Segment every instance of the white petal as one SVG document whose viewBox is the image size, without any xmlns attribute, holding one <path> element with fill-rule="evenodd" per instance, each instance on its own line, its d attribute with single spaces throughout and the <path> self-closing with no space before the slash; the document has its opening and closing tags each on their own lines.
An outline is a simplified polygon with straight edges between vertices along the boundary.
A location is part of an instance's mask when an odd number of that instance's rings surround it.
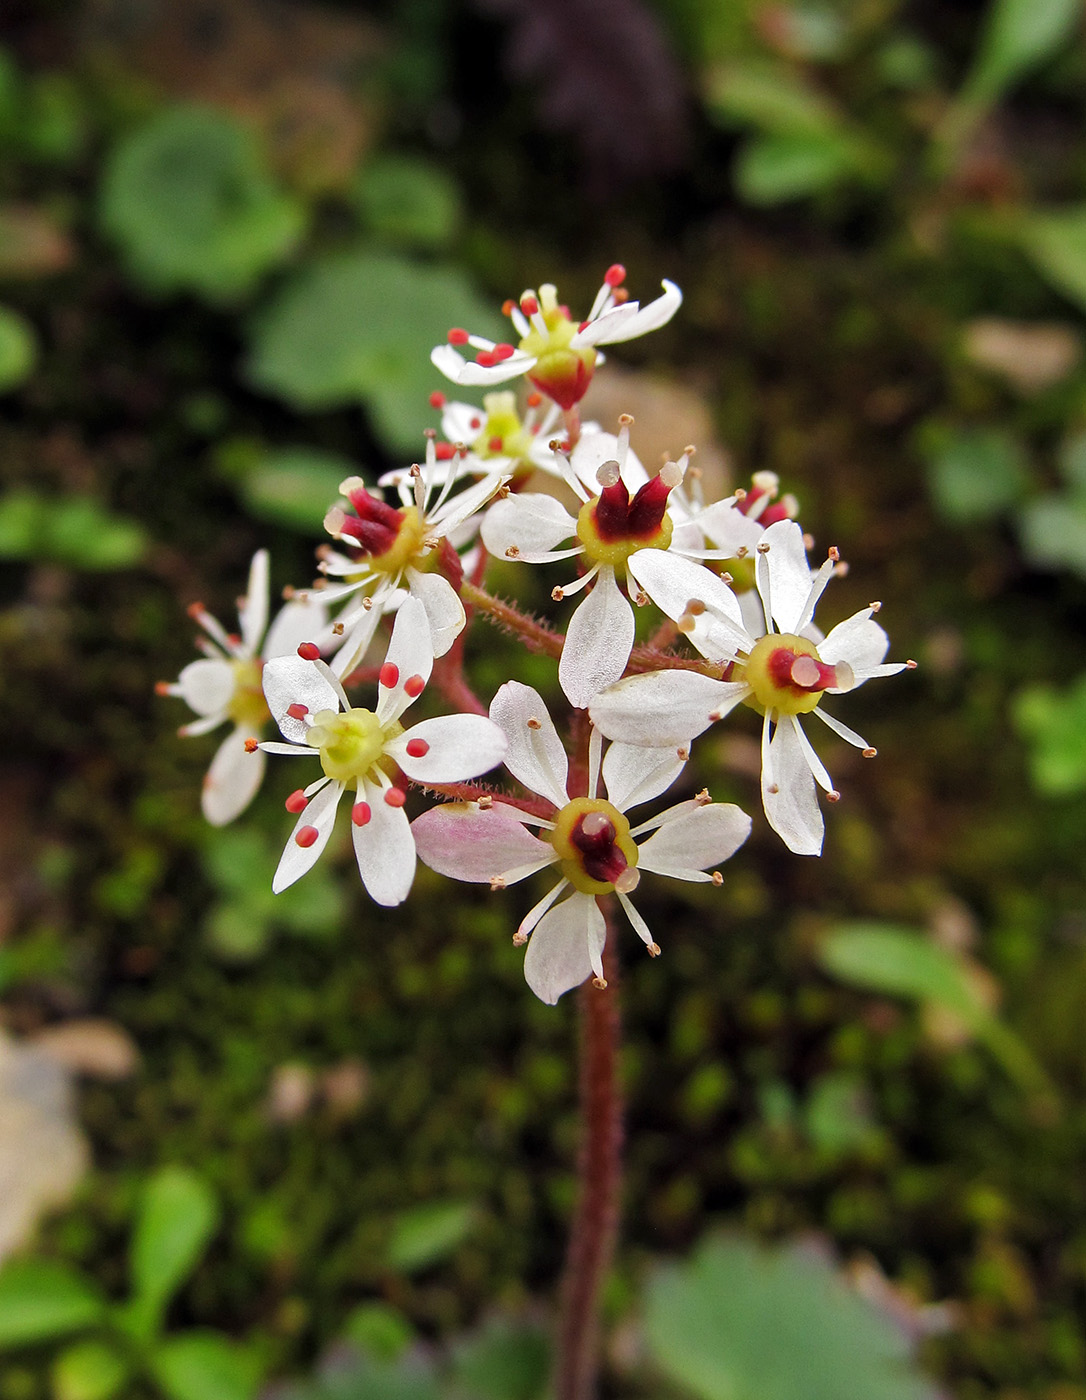
<svg viewBox="0 0 1086 1400">
<path fill-rule="evenodd" d="M 618 437 L 612 433 L 600 431 L 586 432 L 582 425 L 582 434 L 570 457 L 570 464 L 575 474 L 592 496 L 598 496 L 601 488 L 597 474 L 600 467 L 607 461 L 621 460 Z M 621 469 L 622 480 L 632 495 L 649 480 L 648 473 L 634 452 L 628 448 Z"/>
<path fill-rule="evenodd" d="M 860 735 L 835 717 L 824 710 L 823 706 L 819 705 L 812 713 L 825 723 L 833 732 L 855 747 L 864 750 L 870 747 L 867 741 Z"/>
<path fill-rule="evenodd" d="M 410 780 L 425 784 L 459 782 L 483 773 L 502 762 L 508 747 L 508 740 L 500 727 L 484 715 L 458 714 L 426 720 L 410 728 L 386 746 L 385 752 L 394 759 Z M 420 757 L 413 757 L 408 750 L 408 744 L 428 743 L 428 751 Z"/>
<path fill-rule="evenodd" d="M 516 681 L 509 681 L 498 690 L 490 706 L 490 717 L 501 727 L 509 742 L 505 766 L 526 788 L 543 796 L 560 808 L 569 801 L 566 789 L 568 762 L 564 748 L 541 696 L 532 688 Z"/>
<path fill-rule="evenodd" d="M 326 845 L 333 829 L 337 807 L 344 790 L 340 782 L 329 782 L 311 799 L 298 818 L 287 842 L 272 882 L 273 893 L 278 893 L 291 885 L 311 869 Z M 319 835 L 312 845 L 304 847 L 298 845 L 295 839 L 300 830 L 308 826 L 315 827 Z"/>
<path fill-rule="evenodd" d="M 209 716 L 225 710 L 233 697 L 236 683 L 232 664 L 225 660 L 207 658 L 194 661 L 185 666 L 178 677 L 177 692 L 196 714 Z"/>
<path fill-rule="evenodd" d="M 749 553 L 753 552 L 761 536 L 763 527 L 736 508 L 733 497 L 725 501 L 714 502 L 698 513 L 693 520 L 708 539 L 718 548 L 727 550 L 735 556 L 742 547 Z"/>
<path fill-rule="evenodd" d="M 719 681 L 698 672 L 674 669 L 626 677 L 599 693 L 590 705 L 590 717 L 606 736 L 624 743 L 648 747 L 681 747 L 709 727 L 718 713 L 725 713 L 751 691 L 745 683 Z"/>
<path fill-rule="evenodd" d="M 770 611 L 779 631 L 789 633 L 796 633 L 811 589 L 811 574 L 800 526 L 793 520 L 782 520 L 770 525 L 762 534 L 760 546 L 769 546 L 766 551 L 757 555 L 756 571 L 759 591 L 764 601 L 768 598 Z"/>
<path fill-rule="evenodd" d="M 635 626 L 632 608 L 617 584 L 613 568 L 606 565 L 601 567 L 592 590 L 579 605 L 569 623 L 559 663 L 558 677 L 563 691 L 573 706 L 584 709 L 601 689 L 617 680 L 625 669 L 634 640 Z"/>
<path fill-rule="evenodd" d="M 865 608 L 840 623 L 830 631 L 818 648 L 820 659 L 831 665 L 843 661 L 853 669 L 858 681 L 862 673 L 880 664 L 889 649 L 889 637 L 883 628 L 873 620 L 870 608 Z"/>
<path fill-rule="evenodd" d="M 457 592 L 445 577 L 437 573 L 425 574 L 412 567 L 406 570 L 405 578 L 412 597 L 417 598 L 425 610 L 430 629 L 430 637 L 434 657 L 440 657 L 446 654 L 466 625 L 466 613 Z"/>
<path fill-rule="evenodd" d="M 549 562 L 558 544 L 575 534 L 577 522 L 554 497 L 538 493 L 512 495 L 496 502 L 485 515 L 480 533 L 485 546 L 497 559 L 514 558 L 528 563 Z"/>
<path fill-rule="evenodd" d="M 441 534 L 445 535 L 459 527 L 463 522 L 482 508 L 509 478 L 509 474 L 493 470 L 493 464 L 488 464 L 490 468 L 489 474 L 482 479 L 449 498 L 429 519 L 429 523 Z"/>
<path fill-rule="evenodd" d="M 327 607 L 319 600 L 320 594 L 309 594 L 306 602 L 295 600 L 288 602 L 280 609 L 266 635 L 262 652 L 263 658 L 267 659 L 294 654 L 301 643 L 308 641 L 316 642 L 327 625 Z"/>
<path fill-rule="evenodd" d="M 508 870 L 535 865 L 537 869 L 555 862 L 558 858 L 552 846 L 530 834 L 516 815 L 516 809 L 497 803 L 485 809 L 473 804 L 454 803 L 435 807 L 422 814 L 412 825 L 419 856 L 427 866 L 444 875 L 465 881 L 487 883 Z"/>
<path fill-rule="evenodd" d="M 251 563 L 246 596 L 239 608 L 239 620 L 242 639 L 246 653 L 252 657 L 258 654 L 261 640 L 267 627 L 269 602 L 269 556 L 267 551 L 262 549 L 255 554 Z"/>
<path fill-rule="evenodd" d="M 690 881 L 707 879 L 702 872 L 728 859 L 749 836 L 752 819 L 734 804 L 712 803 L 695 807 L 661 826 L 639 849 L 638 868 Z"/>
<path fill-rule="evenodd" d="M 341 680 L 349 675 L 363 662 L 372 642 L 383 613 L 381 605 L 375 601 L 369 609 L 361 609 L 353 623 L 346 629 L 343 640 L 331 662 L 332 669 Z"/>
<path fill-rule="evenodd" d="M 416 864 L 416 848 L 409 821 L 403 808 L 392 806 L 384 800 L 385 789 L 367 779 L 364 783 L 364 799 L 370 807 L 370 819 L 363 827 L 352 823 L 352 833 L 356 858 L 363 883 L 371 897 L 379 905 L 390 907 L 400 904 L 407 898 L 413 881 Z"/>
<path fill-rule="evenodd" d="M 395 667 L 397 677 L 394 686 L 381 685 L 376 711 L 377 716 L 383 726 L 398 718 L 421 692 L 418 681 L 424 686 L 431 674 L 434 657 L 428 615 L 421 601 L 409 595 L 398 609 L 384 665 Z M 409 683 L 415 694 L 405 688 Z"/>
<path fill-rule="evenodd" d="M 683 769 L 686 760 L 678 757 L 676 747 L 656 748 L 620 743 L 610 743 L 603 762 L 603 773 L 608 800 L 621 812 L 650 800 L 666 790 Z"/>
<path fill-rule="evenodd" d="M 266 761 L 262 751 L 246 752 L 245 740 L 252 736 L 249 727 L 237 727 L 222 741 L 213 759 L 203 784 L 201 803 L 204 816 L 212 825 L 221 826 L 231 822 L 247 807 L 260 786 L 264 773 Z"/>
<path fill-rule="evenodd" d="M 683 617 L 692 601 L 703 603 L 706 609 L 693 619 L 693 630 L 684 634 L 695 647 L 712 660 L 733 659 L 737 651 L 749 649 L 751 641 L 743 625 L 738 601 L 732 589 L 710 570 L 671 551 L 645 548 L 634 553 L 627 562 L 631 575 L 663 612 L 677 622 Z"/>
<path fill-rule="evenodd" d="M 666 278 L 662 282 L 663 294 L 642 308 L 638 303 L 627 303 L 606 313 L 573 337 L 572 345 L 618 343 L 640 336 L 664 325 L 672 318 L 682 302 L 681 289 Z M 635 315 L 618 315 L 632 306 L 637 310 Z"/>
<path fill-rule="evenodd" d="M 817 855 L 821 852 L 824 833 L 824 823 L 818 802 L 816 784 L 793 727 L 786 718 L 776 726 L 769 746 L 763 742 L 762 791 L 765 812 L 770 825 L 781 837 L 789 849 L 798 854 Z M 767 715 L 763 736 L 769 722 Z"/>
<path fill-rule="evenodd" d="M 583 982 L 593 971 L 593 951 L 601 946 L 606 933 L 604 918 L 593 897 L 575 891 L 570 897 L 548 911 L 532 932 L 525 957 L 525 977 L 531 989 L 541 1000 L 552 1005 L 567 991 Z"/>
<path fill-rule="evenodd" d="M 441 426 L 441 435 L 451 443 L 470 444 L 479 436 L 486 424 L 487 416 L 486 410 L 478 406 L 459 401 L 447 401 L 442 409 Z"/>
<path fill-rule="evenodd" d="M 450 345 L 444 344 L 434 348 L 431 353 L 431 360 L 435 367 L 449 379 L 461 386 L 489 386 L 504 382 L 525 373 L 535 365 L 537 358 L 517 353 L 489 368 L 467 360 Z"/>
<path fill-rule="evenodd" d="M 276 658 L 265 663 L 262 673 L 263 688 L 270 711 L 285 738 L 296 743 L 304 743 L 311 721 L 308 717 L 299 719 L 287 713 L 289 707 L 296 704 L 304 705 L 308 716 L 323 710 L 340 711 L 340 701 L 336 690 L 313 662 L 295 655 Z"/>
</svg>

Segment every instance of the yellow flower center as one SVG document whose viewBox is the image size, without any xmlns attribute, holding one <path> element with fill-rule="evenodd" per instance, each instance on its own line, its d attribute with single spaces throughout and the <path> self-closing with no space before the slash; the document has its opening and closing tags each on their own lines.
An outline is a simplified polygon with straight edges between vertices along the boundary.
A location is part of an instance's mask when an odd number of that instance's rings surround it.
<svg viewBox="0 0 1086 1400">
<path fill-rule="evenodd" d="M 259 732 L 271 717 L 263 692 L 261 683 L 262 661 L 258 658 L 244 660 L 235 660 L 230 663 L 234 675 L 235 687 L 228 708 L 229 716 L 236 726 Z"/>
<path fill-rule="evenodd" d="M 745 662 L 737 663 L 733 679 L 747 681 L 753 693 L 746 703 L 759 710 L 773 710 L 785 715 L 794 715 L 814 711 L 825 689 L 837 684 L 835 669 L 820 660 L 816 646 L 808 639 L 794 634 L 776 633 L 758 639 Z"/>
<path fill-rule="evenodd" d="M 377 766 L 392 768 L 392 761 L 384 758 L 386 744 L 402 732 L 402 726 L 395 722 L 383 727 L 375 714 L 365 708 L 353 708 L 345 712 L 323 710 L 314 714 L 306 736 L 307 744 L 319 749 L 321 764 L 326 777 L 357 787 L 359 780 Z"/>
<path fill-rule="evenodd" d="M 638 850 L 630 835 L 629 821 L 614 806 L 605 800 L 584 797 L 573 800 L 560 810 L 549 838 L 561 859 L 561 872 L 579 892 L 593 895 L 610 893 L 615 890 L 626 893 L 636 887 Z"/>
</svg>

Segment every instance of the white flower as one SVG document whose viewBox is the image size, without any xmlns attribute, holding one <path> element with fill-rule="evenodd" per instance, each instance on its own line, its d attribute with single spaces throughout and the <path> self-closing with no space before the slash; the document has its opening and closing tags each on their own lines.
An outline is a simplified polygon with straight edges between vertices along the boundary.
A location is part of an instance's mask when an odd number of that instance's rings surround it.
<svg viewBox="0 0 1086 1400">
<path fill-rule="evenodd" d="M 873 758 L 876 751 L 859 735 L 826 712 L 820 703 L 824 694 L 839 695 L 872 678 L 894 674 L 915 663 L 882 664 L 890 641 L 873 617 L 880 604 L 872 604 L 838 625 L 823 639 L 813 626 L 814 609 L 836 566 L 835 550 L 812 578 L 799 525 L 784 519 L 766 529 L 756 550 L 757 588 L 769 629 L 759 636 L 743 630 L 729 681 L 684 670 L 663 671 L 625 678 L 596 697 L 589 714 L 606 735 L 633 744 L 687 743 L 743 701 L 763 712 L 761 786 L 767 819 L 793 852 L 819 855 L 824 832 L 816 785 L 834 802 L 840 797 L 800 724 L 800 715 L 814 714 L 835 733 Z M 691 615 L 690 625 L 703 623 L 703 617 Z M 721 623 L 730 629 L 734 619 L 730 616 Z"/>
<path fill-rule="evenodd" d="M 559 683 L 573 706 L 586 708 L 595 694 L 622 676 L 634 642 L 635 621 L 629 599 L 639 604 L 651 599 L 675 621 L 686 615 L 691 598 L 705 601 L 704 615 L 688 629 L 689 640 L 705 654 L 719 655 L 741 626 L 740 608 L 730 587 L 695 560 L 726 555 L 721 551 L 681 546 L 675 539 L 668 495 L 683 479 L 689 456 L 667 464 L 651 480 L 629 448 L 629 416 L 624 416 L 618 438 L 604 432 L 583 436 L 571 456 L 564 478 L 583 503 L 577 516 L 572 516 L 558 500 L 542 494 L 521 494 L 498 501 L 485 515 L 481 532 L 484 544 L 496 556 L 531 563 L 546 563 L 582 556 L 586 571 L 574 581 L 552 591 L 556 602 L 594 583 L 570 619 L 559 665 Z M 722 631 L 721 616 L 731 618 L 732 632 Z M 568 548 L 555 548 L 573 536 L 575 543 Z"/>
<path fill-rule="evenodd" d="M 519 337 L 518 345 L 498 343 L 457 328 L 449 331 L 448 342 L 434 349 L 430 359 L 445 376 L 460 386 L 493 386 L 522 374 L 566 411 L 572 409 L 585 394 L 599 358 L 594 346 L 630 340 L 668 323 L 682 302 L 682 293 L 676 285 L 664 279 L 662 295 L 645 307 L 627 300 L 621 286 L 626 272 L 618 263 L 608 270 L 586 319 L 575 325 L 567 308 L 558 303 L 555 287 L 549 283 L 523 293 L 518 303 L 507 302 L 505 308 Z M 469 345 L 477 352 L 475 360 L 467 360 L 457 347 Z"/>
<path fill-rule="evenodd" d="M 336 621 L 341 641 L 332 666 L 340 678 L 354 670 L 370 645 L 381 615 L 398 605 L 404 589 L 422 604 L 429 624 L 434 656 L 444 656 L 466 624 L 466 614 L 455 587 L 436 569 L 442 566 L 458 574 L 461 566 L 456 550 L 467 522 L 501 489 L 508 476 L 495 471 L 454 496 L 449 493 L 459 473 L 459 462 L 438 463 L 433 438 L 428 439 L 425 467 L 414 466 L 399 486 L 400 506 L 395 506 L 370 493 L 361 477 L 348 478 L 339 487 L 354 513 L 337 504 L 325 515 L 325 528 L 348 548 L 343 551 L 325 549 L 320 567 L 325 574 L 346 580 L 343 584 L 324 589 L 320 596 L 329 604 L 360 592 L 365 595 L 357 606 L 344 610 Z"/>
<path fill-rule="evenodd" d="M 592 974 L 602 982 L 606 924 L 596 896 L 614 893 L 639 936 L 654 956 L 661 950 L 629 898 L 644 869 L 682 880 L 722 883 L 722 876 L 709 868 L 730 857 L 750 833 L 750 818 L 734 805 L 709 802 L 707 794 L 676 805 L 632 829 L 624 812 L 665 792 L 684 766 L 685 750 L 653 749 L 612 742 L 604 756 L 598 729 L 590 737 L 588 796 L 570 799 L 567 789 L 568 765 L 564 748 L 540 696 L 531 688 L 512 680 L 499 689 L 489 712 L 508 738 L 507 768 L 527 788 L 539 794 L 554 810 L 553 819 L 535 816 L 507 802 L 491 801 L 449 804 L 429 810 L 412 824 L 420 856 L 429 867 L 457 879 L 488 883 L 497 890 L 552 865 L 560 865 L 562 878 L 522 921 L 513 941 L 528 944 L 524 975 L 535 994 L 550 1004 Z M 597 796 L 601 771 L 608 798 Z M 545 833 L 541 840 L 526 829 L 529 824 Z M 572 885 L 572 892 L 560 904 L 555 901 Z"/>
<path fill-rule="evenodd" d="M 417 599 L 407 598 L 398 611 L 386 659 L 380 670 L 377 710 L 352 707 L 335 673 L 317 657 L 315 645 L 303 645 L 298 655 L 270 662 L 264 669 L 264 691 L 271 712 L 288 743 L 262 743 L 265 752 L 319 757 L 324 776 L 287 799 L 287 809 L 299 815 L 273 879 L 273 891 L 279 893 L 311 869 L 330 837 L 340 799 L 347 790 L 355 793 L 351 815 L 355 854 L 363 883 L 376 903 L 393 907 L 408 897 L 416 865 L 415 845 L 403 806 L 407 795 L 393 780 L 397 767 L 410 781 L 425 784 L 461 782 L 501 763 L 507 742 L 499 727 L 482 715 L 462 714 L 426 720 L 405 731 L 399 718 L 427 685 L 434 659 L 425 609 Z"/>
<path fill-rule="evenodd" d="M 198 642 L 206 656 L 185 666 L 175 683 L 161 682 L 156 688 L 159 693 L 181 697 L 200 718 L 179 730 L 185 736 L 204 734 L 231 720 L 235 726 L 217 750 L 203 783 L 202 807 L 206 819 L 214 825 L 228 824 L 247 807 L 261 784 L 265 762 L 246 753 L 246 740 L 257 738 L 271 717 L 261 690 L 261 670 L 265 660 L 294 652 L 301 641 L 320 632 L 327 620 L 323 604 L 317 601 L 292 601 L 283 607 L 269 629 L 269 558 L 266 550 L 259 550 L 252 559 L 246 596 L 239 601 L 240 635 L 231 635 L 198 603 L 189 608 L 189 614 L 208 634 Z"/>
</svg>

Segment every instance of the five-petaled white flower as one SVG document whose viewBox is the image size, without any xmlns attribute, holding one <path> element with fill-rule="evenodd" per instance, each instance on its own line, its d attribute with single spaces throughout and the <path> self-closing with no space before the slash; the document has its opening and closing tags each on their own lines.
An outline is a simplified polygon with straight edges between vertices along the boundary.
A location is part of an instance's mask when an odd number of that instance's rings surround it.
<svg viewBox="0 0 1086 1400">
<path fill-rule="evenodd" d="M 800 715 L 814 714 L 834 732 L 873 758 L 876 752 L 860 735 L 823 710 L 821 697 L 846 692 L 874 677 L 894 674 L 916 663 L 882 664 L 890 639 L 872 617 L 881 605 L 873 603 L 836 626 L 823 638 L 813 625 L 814 609 L 837 564 L 836 550 L 812 577 L 799 525 L 784 519 L 766 528 L 756 549 L 757 587 L 768 629 L 759 637 L 736 625 L 734 612 L 718 619 L 713 636 L 720 641 L 732 632 L 731 649 L 720 652 L 721 659 L 735 657 L 725 681 L 686 670 L 668 670 L 624 678 L 598 695 L 590 706 L 589 715 L 607 736 L 633 744 L 687 743 L 743 701 L 763 713 L 761 791 L 767 818 L 792 852 L 819 855 L 825 831 L 815 784 L 834 802 L 840 796 L 800 725 Z M 698 594 L 692 594 L 689 625 L 703 625 Z"/>
<path fill-rule="evenodd" d="M 603 360 L 594 347 L 630 340 L 668 323 L 682 303 L 682 293 L 675 284 L 664 279 L 662 296 L 645 306 L 627 300 L 624 290 L 625 269 L 617 263 L 608 270 L 587 317 L 577 325 L 571 318 L 568 308 L 558 303 L 555 287 L 549 283 L 523 293 L 518 303 L 507 301 L 504 308 L 520 338 L 517 345 L 498 343 L 456 327 L 449 332 L 447 343 L 432 350 L 431 361 L 448 378 L 460 386 L 492 386 L 523 375 L 564 410 L 570 410 L 584 397 L 597 363 Z M 475 360 L 466 359 L 458 347 L 469 345 L 477 352 Z"/>
<path fill-rule="evenodd" d="M 360 477 L 347 478 L 340 487 L 352 510 L 334 504 L 325 517 L 325 529 L 347 547 L 342 552 L 325 547 L 320 567 L 324 574 L 346 580 L 341 584 L 323 589 L 320 595 L 328 604 L 362 592 L 362 602 L 343 611 L 337 620 L 337 632 L 342 638 L 332 664 L 337 676 L 349 675 L 367 651 L 382 614 L 399 604 L 404 588 L 423 605 L 428 622 L 435 657 L 445 655 L 466 624 L 466 615 L 455 586 L 438 570 L 443 567 L 457 574 L 461 566 L 455 547 L 465 542 L 458 534 L 509 477 L 495 471 L 455 495 L 449 495 L 460 468 L 458 461 L 438 463 L 433 437 L 428 440 L 425 466 L 414 466 L 398 487 L 400 503 L 397 507 L 372 494 Z"/>
<path fill-rule="evenodd" d="M 351 819 L 355 854 L 364 886 L 378 904 L 393 907 L 407 898 L 414 876 L 417 852 L 404 807 L 406 793 L 394 780 L 397 768 L 410 780 L 422 784 L 462 782 L 500 764 L 507 746 L 504 732 L 486 716 L 461 714 L 425 720 L 405 731 L 399 718 L 425 688 L 434 660 L 425 610 L 417 599 L 407 598 L 398 611 L 387 655 L 379 674 L 379 693 L 375 711 L 352 706 L 333 670 L 320 659 L 314 644 L 303 644 L 297 655 L 270 662 L 264 668 L 264 691 L 271 712 L 288 743 L 269 742 L 259 745 L 265 752 L 319 757 L 324 776 L 287 799 L 287 810 L 299 815 L 273 879 L 273 890 L 278 894 L 311 869 L 331 835 L 339 802 L 345 792 L 353 792 Z"/>
<path fill-rule="evenodd" d="M 539 694 L 528 686 L 511 680 L 499 689 L 489 712 L 508 738 L 507 767 L 524 786 L 539 794 L 554 811 L 551 818 L 536 816 L 500 800 L 447 804 L 424 813 L 412 826 L 421 859 L 441 874 L 502 888 L 551 865 L 560 865 L 561 879 L 522 921 L 513 941 L 528 944 L 524 975 L 535 994 L 550 1004 L 592 974 L 602 982 L 606 923 L 596 897 L 614 892 L 634 928 L 654 956 L 660 951 L 646 923 L 628 898 L 644 869 L 681 880 L 723 882 L 719 872 L 708 869 L 729 858 L 749 835 L 750 818 L 735 805 L 710 802 L 707 794 L 678 804 L 632 828 L 624 812 L 662 794 L 676 778 L 686 762 L 686 750 L 653 749 L 612 742 L 604 755 L 599 730 L 590 731 L 588 796 L 569 798 L 566 752 Z M 608 798 L 597 796 L 601 771 Z M 529 824 L 542 831 L 542 840 L 525 829 Z M 560 903 L 555 902 L 572 885 L 572 893 Z"/>
<path fill-rule="evenodd" d="M 327 617 L 322 603 L 294 601 L 284 605 L 269 629 L 269 555 L 262 549 L 252 559 L 246 596 L 239 601 L 240 635 L 230 634 L 199 603 L 189 607 L 189 614 L 207 633 L 198 643 L 205 656 L 185 666 L 175 683 L 160 682 L 156 691 L 183 699 L 200 718 L 182 727 L 180 733 L 189 737 L 206 733 L 231 720 L 234 727 L 219 746 L 204 780 L 201 799 L 204 815 L 212 825 L 226 825 L 248 806 L 263 780 L 264 760 L 246 754 L 246 739 L 256 739 L 271 718 L 261 690 L 261 672 L 265 660 L 293 653 L 300 642 L 321 632 Z"/>
<path fill-rule="evenodd" d="M 635 622 L 630 600 L 641 605 L 651 599 L 673 620 L 685 616 L 689 600 L 696 597 L 715 607 L 688 631 L 690 641 L 705 653 L 721 646 L 715 635 L 717 612 L 729 612 L 738 624 L 740 612 L 731 588 L 696 560 L 726 557 L 727 552 L 676 541 L 669 505 L 670 492 L 683 481 L 689 455 L 668 463 L 651 479 L 629 448 L 629 416 L 623 418 L 618 436 L 600 432 L 583 437 L 568 460 L 565 481 L 583 502 L 575 517 L 554 497 L 535 493 L 510 496 L 494 504 L 484 518 L 480 536 L 490 552 L 500 557 L 531 563 L 547 563 L 581 556 L 586 569 L 576 580 L 552 591 L 556 601 L 593 584 L 570 620 L 559 664 L 559 681 L 566 696 L 575 707 L 586 708 L 596 693 L 622 676 L 634 642 Z M 572 536 L 576 542 L 569 548 L 555 548 Z"/>
</svg>

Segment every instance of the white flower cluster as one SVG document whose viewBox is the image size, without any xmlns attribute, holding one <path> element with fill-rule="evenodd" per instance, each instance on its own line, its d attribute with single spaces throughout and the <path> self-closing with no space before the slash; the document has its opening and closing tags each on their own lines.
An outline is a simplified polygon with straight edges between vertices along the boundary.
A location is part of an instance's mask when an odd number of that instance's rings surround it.
<svg viewBox="0 0 1086 1400">
<path fill-rule="evenodd" d="M 685 449 L 651 476 L 630 449 L 630 416 L 613 433 L 579 419 L 579 403 L 602 359 L 599 348 L 665 325 L 682 301 L 673 283 L 644 308 L 624 296 L 624 269 L 610 268 L 585 320 L 576 321 L 548 284 L 506 305 L 517 343 L 501 344 L 456 329 L 433 353 L 433 364 L 458 385 L 489 387 L 524 377 L 531 388 L 488 393 L 480 406 L 431 398 L 442 413 L 442 440 L 431 434 L 423 462 L 388 474 L 374 490 L 357 476 L 346 480 L 324 523 L 333 542 L 318 550 L 322 577 L 312 589 L 295 592 L 268 629 L 268 559 L 258 552 L 240 611 L 241 636 L 231 636 L 198 605 L 190 611 L 205 631 L 204 653 L 162 691 L 183 698 L 199 717 L 181 732 L 195 734 L 233 722 L 205 780 L 204 811 L 218 825 L 237 816 L 256 792 L 267 752 L 315 759 L 321 774 L 286 800 L 296 821 L 272 881 L 277 892 L 307 873 L 329 841 L 345 793 L 359 873 L 371 898 L 388 907 L 408 898 L 419 858 L 439 873 L 501 889 L 552 866 L 560 878 L 520 923 L 514 941 L 527 944 L 525 975 L 535 993 L 549 1003 L 590 976 L 603 983 L 607 901 L 614 900 L 654 957 L 661 950 L 630 897 L 644 872 L 723 884 L 718 868 L 747 839 L 751 817 L 701 791 L 631 825 L 627 812 L 654 801 L 681 779 L 693 740 L 743 703 L 761 715 L 761 794 L 767 821 L 793 853 L 819 855 L 825 831 L 817 791 L 839 797 L 801 722 L 809 714 L 871 758 L 875 750 L 822 703 L 913 663 L 885 663 L 888 641 L 872 604 L 823 633 L 814 623 L 816 604 L 840 565 L 836 550 L 813 571 L 793 498 L 780 498 L 773 473 L 757 473 L 749 490 L 706 504 Z M 465 677 L 462 638 L 471 611 L 557 658 L 557 681 L 570 711 L 564 740 L 539 692 L 513 678 L 502 685 L 486 710 Z M 484 591 L 489 562 L 562 567 L 551 593 L 559 605 L 576 596 L 563 633 Z M 458 711 L 404 727 L 403 716 L 426 691 Z M 405 810 L 412 786 L 447 798 L 410 821 Z M 661 614 L 653 641 L 635 646 L 637 613 L 652 606 Z M 507 792 L 473 782 L 502 763 L 520 787 Z M 384 661 L 368 663 L 383 618 L 394 617 Z M 356 705 L 349 694 L 356 682 L 377 688 L 372 708 Z M 286 743 L 262 740 L 262 729 L 274 719 Z"/>
</svg>

